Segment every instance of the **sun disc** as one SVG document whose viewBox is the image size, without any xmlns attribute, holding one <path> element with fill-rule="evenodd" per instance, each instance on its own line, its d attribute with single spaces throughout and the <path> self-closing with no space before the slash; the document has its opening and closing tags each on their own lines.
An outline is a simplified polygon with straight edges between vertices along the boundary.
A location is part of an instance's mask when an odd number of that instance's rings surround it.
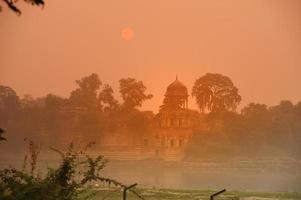
<svg viewBox="0 0 301 200">
<path fill-rule="evenodd" d="M 128 41 L 133 39 L 134 35 L 134 32 L 132 28 L 128 27 L 124 28 L 123 28 L 121 32 L 121 35 L 123 39 Z"/>
</svg>

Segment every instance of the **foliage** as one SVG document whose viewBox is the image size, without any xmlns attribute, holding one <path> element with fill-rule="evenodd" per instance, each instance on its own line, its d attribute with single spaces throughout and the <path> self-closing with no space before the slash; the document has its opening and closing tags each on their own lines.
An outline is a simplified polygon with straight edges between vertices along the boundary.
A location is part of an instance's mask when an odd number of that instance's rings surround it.
<svg viewBox="0 0 301 200">
<path fill-rule="evenodd" d="M 125 79 L 121 79 L 119 80 L 120 86 L 120 91 L 123 101 L 123 107 L 126 109 L 132 109 L 136 107 L 140 107 L 144 101 L 145 101 L 152 98 L 154 96 L 151 94 L 145 94 L 146 88 L 142 81 L 137 81 L 136 79 L 132 78 L 127 78 Z"/>
<path fill-rule="evenodd" d="M 53 94 L 38 98 L 27 95 L 20 99 L 12 88 L 5 86 L 0 86 L 0 127 L 9 132 L 5 136 L 13 145 L 6 143 L 1 143 L 6 148 L 21 151 L 23 142 L 22 138 L 27 137 L 51 145 L 55 145 L 60 148 L 65 146 L 65 142 L 72 137 L 83 142 L 99 140 L 108 135 L 118 132 L 133 137 L 138 140 L 142 140 L 145 134 L 154 131 L 156 124 L 156 116 L 150 111 L 145 113 L 136 108 L 149 98 L 146 92 L 146 88 L 142 82 L 131 78 L 123 79 L 121 86 L 124 99 L 122 105 L 117 101 L 112 87 L 106 84 L 102 85 L 97 75 L 91 74 L 90 76 L 84 77 L 78 81 L 77 95 L 69 98 L 63 98 Z M 257 103 L 252 103 L 241 109 L 241 113 L 233 112 L 232 109 L 227 109 L 205 113 L 195 112 L 193 121 L 195 134 L 189 145 L 188 156 L 196 158 L 212 156 L 230 156 L 234 155 L 241 156 L 281 156 L 300 157 L 301 153 L 300 143 L 301 139 L 301 102 L 294 104 L 289 101 L 282 101 L 278 105 L 270 106 Z M 174 108 L 167 112 L 171 114 Z M 212 82 L 208 81 L 207 86 Z M 219 108 L 224 106 L 215 106 Z M 0 133 L 0 137 L 4 135 Z"/>
<path fill-rule="evenodd" d="M 18 118 L 18 115 L 20 111 L 20 100 L 15 91 L 11 88 L 7 86 L 0 85 L 0 126 L 6 130 L 7 130 L 7 126 L 4 126 L 10 124 L 11 122 L 12 121 Z M 0 134 L 1 136 L 1 132 Z"/>
<path fill-rule="evenodd" d="M 75 81 L 78 87 L 72 91 L 68 99 L 52 94 L 37 98 L 30 95 L 25 95 L 20 99 L 13 89 L 6 86 L 0 86 L 0 126 L 9 131 L 9 140 L 13 142 L 17 149 L 21 151 L 22 138 L 26 137 L 41 141 L 42 143 L 53 144 L 62 147 L 65 141 L 69 140 L 71 134 L 75 138 L 85 142 L 90 141 L 94 141 L 100 138 L 105 134 L 109 134 L 113 131 L 130 128 L 138 131 L 146 128 L 146 114 L 135 108 L 122 105 L 116 100 L 114 91 L 111 86 L 107 84 L 103 84 L 97 74 L 92 74 Z M 127 98 L 127 102 L 136 102 L 137 95 L 133 93 L 138 90 L 142 93 L 142 97 L 149 96 L 145 94 L 146 88 L 141 81 L 135 81 L 134 87 L 128 87 L 129 85 L 125 83 L 127 93 L 134 94 L 133 96 Z M 140 105 L 145 98 L 138 100 Z M 135 121 L 136 119 L 142 123 L 138 125 Z"/>
<path fill-rule="evenodd" d="M 7 86 L 4 86 L 0 85 L 0 111 L 5 112 L 10 112 L 19 108 L 19 98 L 16 93 L 13 89 Z"/>
<path fill-rule="evenodd" d="M 111 86 L 107 84 L 105 84 L 100 92 L 98 96 L 98 99 L 104 112 L 113 112 L 118 110 L 119 109 L 119 105 L 118 101 L 114 98 L 114 92 Z"/>
<path fill-rule="evenodd" d="M 2 0 L 8 7 L 10 10 L 18 14 L 19 15 L 21 14 L 21 10 L 16 6 L 18 5 L 16 5 L 18 1 L 14 0 Z M 25 2 L 32 5 L 37 6 L 41 6 L 43 7 L 45 3 L 44 0 L 24 0 L 24 2 Z M 2 8 L 0 5 L 0 10 L 1 12 Z"/>
<path fill-rule="evenodd" d="M 80 87 L 71 92 L 70 99 L 71 104 L 78 107 L 84 107 L 90 109 L 94 109 L 98 107 L 97 92 L 99 89 L 102 83 L 99 78 L 97 74 L 94 73 L 90 75 L 82 78 L 81 80 L 76 80 L 75 82 Z"/>
<path fill-rule="evenodd" d="M 211 112 L 234 111 L 240 102 L 242 97 L 238 93 L 238 89 L 234 85 L 230 78 L 220 74 L 216 74 L 208 73 L 196 80 L 192 89 L 192 96 L 194 96 L 199 107 L 201 111 L 205 113 L 206 109 Z"/>
<path fill-rule="evenodd" d="M 53 110 L 55 110 L 63 108 L 66 104 L 66 99 L 63 98 L 53 94 L 48 94 L 47 96 L 46 94 L 45 101 L 45 105 L 46 109 Z"/>
<path fill-rule="evenodd" d="M 30 160 L 31 158 L 30 167 L 30 172 L 26 172 L 26 165 L 27 157 L 25 157 L 23 170 L 19 170 L 14 168 L 7 168 L 0 171 L 0 199 L 5 200 L 26 200 L 30 199 L 35 200 L 70 200 L 79 199 L 79 197 L 85 191 L 84 189 L 87 184 L 96 181 L 102 182 L 108 184 L 112 184 L 119 187 L 124 187 L 124 185 L 114 180 L 103 177 L 100 175 L 100 171 L 104 168 L 107 161 L 102 156 L 98 156 L 95 158 L 90 157 L 86 152 L 87 149 L 91 147 L 94 143 L 89 143 L 86 147 L 81 150 L 76 150 L 73 143 L 69 144 L 67 151 L 65 152 L 52 148 L 55 151 L 60 154 L 62 159 L 58 168 L 49 168 L 45 176 L 35 174 L 35 170 L 36 168 L 38 155 L 40 151 L 40 146 L 36 145 L 33 141 L 29 140 Z M 90 195 L 85 197 L 88 198 L 92 196 Z"/>
<path fill-rule="evenodd" d="M 269 107 L 263 104 L 251 103 L 242 109 L 240 114 L 233 112 L 211 113 L 204 116 L 199 123 L 207 126 L 197 130 L 193 140 L 191 140 L 187 150 L 187 158 L 192 159 L 197 159 L 201 158 L 205 159 L 211 157 L 228 157 L 266 157 L 283 157 L 300 158 L 301 152 L 300 144 L 301 140 L 301 124 L 300 126 L 301 115 L 300 102 L 294 105 L 289 101 L 283 101 L 278 105 Z"/>
</svg>

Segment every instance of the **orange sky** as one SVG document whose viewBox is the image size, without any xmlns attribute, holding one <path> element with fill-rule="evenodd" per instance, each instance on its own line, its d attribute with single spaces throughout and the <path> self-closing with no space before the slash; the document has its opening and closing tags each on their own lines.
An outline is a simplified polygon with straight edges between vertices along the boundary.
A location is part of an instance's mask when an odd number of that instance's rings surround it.
<svg viewBox="0 0 301 200">
<path fill-rule="evenodd" d="M 75 0 L 71 1 L 59 0 L 46 0 L 46 5 L 44 9 L 24 6 L 22 17 L 18 17 L 4 7 L 0 17 L 0 84 L 10 86 L 16 90 L 19 95 L 32 94 L 36 96 L 42 96 L 48 93 L 54 93 L 66 97 L 75 86 L 74 80 L 90 74 L 94 72 L 98 73 L 103 82 L 111 84 L 117 90 L 118 79 L 125 77 L 133 77 L 143 80 L 154 98 L 142 107 L 148 109 L 156 110 L 161 103 L 167 85 L 174 80 L 176 76 L 191 89 L 194 80 L 208 72 L 221 73 L 230 76 L 239 89 L 243 99 L 242 105 L 252 102 L 259 102 L 273 105 L 286 98 L 294 102 L 301 101 L 301 0 L 295 0 L 163 0 L 129 0 L 89 1 Z M 130 40 L 122 39 L 122 29 L 131 27 L 134 32 Z"/>
</svg>

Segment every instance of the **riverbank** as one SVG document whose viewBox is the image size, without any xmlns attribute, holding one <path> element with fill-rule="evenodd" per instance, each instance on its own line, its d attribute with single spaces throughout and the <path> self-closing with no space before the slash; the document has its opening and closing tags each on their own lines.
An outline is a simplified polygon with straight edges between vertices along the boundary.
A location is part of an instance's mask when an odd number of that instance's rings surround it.
<svg viewBox="0 0 301 200">
<path fill-rule="evenodd" d="M 142 189 L 137 189 L 136 191 L 147 200 L 209 200 L 211 195 L 217 191 L 211 190 L 191 190 L 169 189 L 153 189 L 155 188 L 149 189 L 146 188 Z M 231 200 L 301 200 L 301 193 L 291 192 L 266 192 L 244 191 L 227 191 L 216 198 L 216 199 Z M 92 191 L 97 193 L 96 194 L 93 199 L 96 200 L 108 199 L 109 200 L 118 200 L 122 199 L 122 191 L 111 188 L 96 188 Z M 135 199 L 140 199 L 134 194 L 128 191 L 128 199 L 134 200 Z"/>
</svg>

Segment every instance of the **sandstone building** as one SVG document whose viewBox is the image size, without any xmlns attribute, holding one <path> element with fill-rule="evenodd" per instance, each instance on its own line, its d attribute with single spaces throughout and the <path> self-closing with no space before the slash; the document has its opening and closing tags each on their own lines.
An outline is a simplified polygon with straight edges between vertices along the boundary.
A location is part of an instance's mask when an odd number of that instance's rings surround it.
<svg viewBox="0 0 301 200">
<path fill-rule="evenodd" d="M 188 106 L 188 88 L 176 78 L 176 80 L 170 84 L 167 88 L 164 99 L 163 104 L 160 108 L 159 113 L 154 116 L 150 115 L 153 123 L 153 127 L 151 131 L 145 133 L 141 133 L 142 138 L 139 140 L 128 138 L 128 134 L 124 133 L 127 131 L 118 131 L 109 135 L 102 140 L 102 151 L 105 156 L 112 159 L 131 160 L 156 159 L 160 159 L 168 161 L 177 161 L 183 159 L 185 148 L 189 140 L 192 136 L 198 113 L 189 109 Z"/>
</svg>

